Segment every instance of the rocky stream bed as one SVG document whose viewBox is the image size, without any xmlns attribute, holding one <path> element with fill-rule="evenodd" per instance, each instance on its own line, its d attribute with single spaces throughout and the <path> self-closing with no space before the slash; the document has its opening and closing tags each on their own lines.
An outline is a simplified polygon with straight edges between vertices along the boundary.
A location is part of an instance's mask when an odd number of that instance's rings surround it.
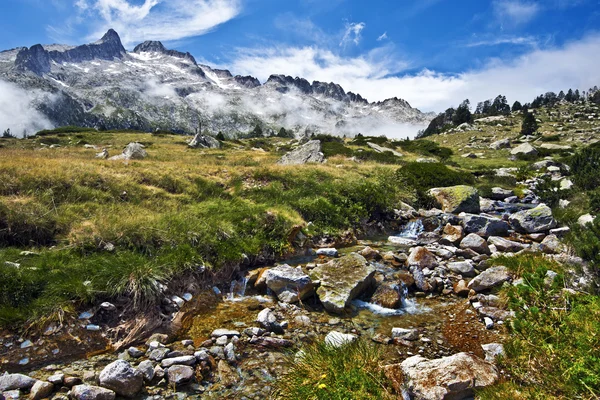
<svg viewBox="0 0 600 400">
<path fill-rule="evenodd" d="M 0 370 L 0 399 L 26 398 L 37 399 L 112 399 L 118 396 L 143 399 L 196 398 L 264 399 L 272 396 L 273 384 L 289 367 L 292 359 L 305 343 L 324 341 L 333 347 L 362 337 L 384 348 L 381 364 L 401 397 L 423 399 L 466 398 L 472 395 L 472 388 L 490 385 L 503 379 L 503 372 L 494 366 L 495 356 L 502 352 L 506 324 L 512 315 L 496 292 L 503 285 L 524 284 L 502 266 L 492 266 L 489 260 L 522 252 L 536 252 L 563 262 L 584 265 L 581 259 L 571 256 L 560 239 L 569 229 L 558 227 L 551 211 L 532 194 L 518 200 L 509 192 L 495 191 L 496 199 L 483 199 L 470 187 L 432 189 L 443 209 L 415 210 L 407 206 L 397 212 L 405 227 L 394 236 L 357 241 L 351 247 L 310 249 L 306 254 L 269 267 L 244 271 L 231 282 L 202 290 L 190 283 L 189 290 L 165 296 L 162 309 L 172 317 L 178 329 L 167 334 L 158 334 L 115 352 L 111 349 L 105 322 L 119 313 L 119 306 L 106 302 L 80 315 L 78 320 L 48 326 L 42 334 L 6 334 L 0 338 Z M 583 290 L 589 282 L 573 270 L 567 275 L 568 290 Z"/>
</svg>

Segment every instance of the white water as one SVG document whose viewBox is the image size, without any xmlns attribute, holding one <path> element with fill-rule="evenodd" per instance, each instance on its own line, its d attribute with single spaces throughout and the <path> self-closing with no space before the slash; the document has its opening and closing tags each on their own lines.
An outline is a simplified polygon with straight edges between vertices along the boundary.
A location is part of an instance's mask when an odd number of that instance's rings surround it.
<svg viewBox="0 0 600 400">
<path fill-rule="evenodd" d="M 400 233 L 395 236 L 406 238 L 416 240 L 421 232 L 423 232 L 424 228 L 421 220 L 419 219 L 412 221 L 408 222 L 407 224 Z"/>
</svg>

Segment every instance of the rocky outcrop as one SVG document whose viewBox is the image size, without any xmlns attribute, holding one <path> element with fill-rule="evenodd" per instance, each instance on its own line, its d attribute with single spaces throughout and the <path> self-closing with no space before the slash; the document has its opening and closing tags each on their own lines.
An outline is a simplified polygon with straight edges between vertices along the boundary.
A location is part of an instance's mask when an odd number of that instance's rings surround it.
<svg viewBox="0 0 600 400">
<path fill-rule="evenodd" d="M 196 148 L 204 148 L 217 149 L 221 148 L 221 143 L 216 139 L 211 136 L 198 133 L 194 137 L 188 144 L 189 147 Z"/>
<path fill-rule="evenodd" d="M 195 58 L 188 52 L 185 53 L 174 50 L 169 50 L 165 48 L 163 44 L 159 41 L 145 41 L 134 48 L 133 52 L 138 54 L 144 52 L 152 52 L 164 54 L 173 57 L 182 59 L 187 60 L 196 65 L 197 65 Z M 204 75 L 203 71 L 201 75 Z"/>
<path fill-rule="evenodd" d="M 462 212 L 469 213 L 480 213 L 479 195 L 476 189 L 472 187 L 463 185 L 458 186 L 430 189 L 428 193 L 436 199 L 441 205 L 444 212 L 457 214 Z"/>
<path fill-rule="evenodd" d="M 547 206 L 543 204 L 529 210 L 525 210 L 512 214 L 509 219 L 512 226 L 518 231 L 524 233 L 538 233 L 547 231 L 556 227 L 557 223 L 553 217 L 552 210 Z"/>
<path fill-rule="evenodd" d="M 494 365 L 471 354 L 465 353 L 459 353 L 452 356 L 429 360 L 421 356 L 414 356 L 407 359 L 400 364 L 402 372 L 405 378 L 406 386 L 411 396 L 418 400 L 463 399 L 474 395 L 474 390 L 492 385 L 498 381 L 499 375 Z"/>
<path fill-rule="evenodd" d="M 279 300 L 288 303 L 294 303 L 304 299 L 314 293 L 314 286 L 309 276 L 304 273 L 300 267 L 294 268 L 286 264 L 269 269 L 263 274 L 267 287 L 273 291 Z"/>
<path fill-rule="evenodd" d="M 47 51 L 39 44 L 37 44 L 28 49 L 21 50 L 17 55 L 15 63 L 16 69 L 22 72 L 30 71 L 38 75 L 50 73 L 51 69 L 51 60 Z"/>
<path fill-rule="evenodd" d="M 375 273 L 375 268 L 368 264 L 365 258 L 356 253 L 352 253 L 343 257 L 318 266 L 310 272 L 311 278 L 315 281 L 319 281 L 320 285 L 316 292 L 326 310 L 335 313 L 343 313 L 350 301 L 358 296 L 374 283 L 373 277 Z"/>
<path fill-rule="evenodd" d="M 326 160 L 321 150 L 321 142 L 317 140 L 312 140 L 290 152 L 284 155 L 278 162 L 278 164 L 285 165 L 296 165 L 310 163 L 322 163 Z"/>
</svg>

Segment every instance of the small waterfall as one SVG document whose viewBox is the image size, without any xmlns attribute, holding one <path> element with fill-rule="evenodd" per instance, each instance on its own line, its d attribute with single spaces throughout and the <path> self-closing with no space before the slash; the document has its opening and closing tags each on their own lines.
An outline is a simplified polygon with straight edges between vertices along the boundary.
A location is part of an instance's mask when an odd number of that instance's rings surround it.
<svg viewBox="0 0 600 400">
<path fill-rule="evenodd" d="M 423 224 L 421 219 L 417 219 L 409 222 L 406 225 L 400 233 L 395 236 L 411 239 L 416 240 L 421 232 L 423 232 L 424 228 Z"/>
<path fill-rule="evenodd" d="M 232 281 L 230 286 L 230 290 L 227 297 L 229 300 L 233 300 L 236 298 L 243 298 L 245 295 L 247 287 L 248 279 L 245 277 L 240 278 L 242 279 L 236 281 L 236 280 Z"/>
</svg>

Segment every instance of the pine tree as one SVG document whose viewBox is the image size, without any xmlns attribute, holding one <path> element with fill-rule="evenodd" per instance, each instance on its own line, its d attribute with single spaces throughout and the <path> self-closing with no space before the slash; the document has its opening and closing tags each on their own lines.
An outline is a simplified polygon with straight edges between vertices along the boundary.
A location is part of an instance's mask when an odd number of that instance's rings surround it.
<svg viewBox="0 0 600 400">
<path fill-rule="evenodd" d="M 512 112 L 517 112 L 522 110 L 522 105 L 519 101 L 515 101 L 511 109 Z"/>
<path fill-rule="evenodd" d="M 221 131 L 219 131 L 215 138 L 220 141 L 225 141 L 226 139 L 224 135 Z"/>
<path fill-rule="evenodd" d="M 525 112 L 522 124 L 521 130 L 521 134 L 524 135 L 531 135 L 535 133 L 538 129 L 538 125 L 535 117 L 533 113 L 528 111 L 526 112 Z"/>
<path fill-rule="evenodd" d="M 473 119 L 470 110 L 470 101 L 466 98 L 457 108 L 452 117 L 452 123 L 457 126 L 466 123 L 471 123 Z"/>
</svg>

